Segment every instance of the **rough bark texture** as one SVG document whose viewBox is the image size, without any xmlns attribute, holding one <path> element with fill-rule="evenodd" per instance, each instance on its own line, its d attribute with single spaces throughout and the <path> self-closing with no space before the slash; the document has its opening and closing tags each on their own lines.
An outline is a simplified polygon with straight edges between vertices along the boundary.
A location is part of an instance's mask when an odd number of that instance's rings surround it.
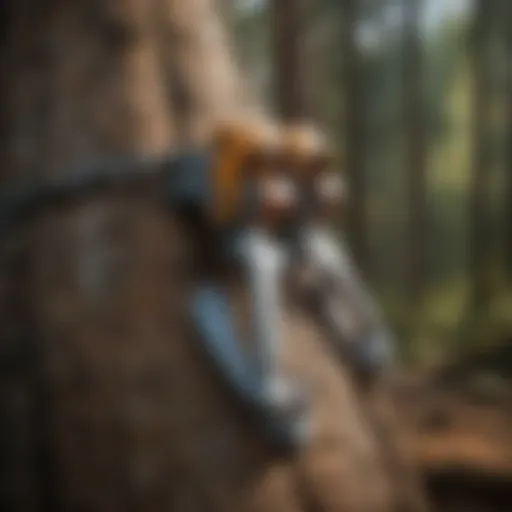
<svg viewBox="0 0 512 512">
<path fill-rule="evenodd" d="M 9 382 L 18 392 L 2 395 L 2 410 L 18 422 L 3 432 L 2 446 L 13 446 L 9 482 L 2 481 L 5 510 L 139 511 L 370 512 L 421 509 L 421 491 L 405 479 L 409 459 L 393 444 L 401 439 L 398 429 L 378 430 L 376 426 L 392 425 L 377 409 L 357 396 L 345 371 L 315 331 L 291 306 L 285 316 L 287 365 L 310 384 L 314 410 L 314 436 L 311 444 L 291 459 L 275 459 L 219 383 L 196 343 L 187 316 L 187 295 L 196 270 L 190 255 L 190 237 L 173 215 L 166 215 L 146 198 L 127 195 L 78 204 L 65 214 L 46 215 L 2 247 L 2 320 L 2 346 L 25 347 L 35 358 L 32 363 L 23 362 Z M 18 178 L 58 173 L 105 155 L 139 151 L 155 153 L 200 134 L 216 117 L 245 107 L 242 90 L 211 2 L 206 0 L 76 0 L 65 2 L 9 2 L 10 30 L 3 35 L 3 64 L 9 72 L 1 102 L 8 113 L 2 121 L 9 143 L 3 147 L 6 165 L 3 174 Z M 8 264 L 19 265 L 16 272 Z"/>
</svg>

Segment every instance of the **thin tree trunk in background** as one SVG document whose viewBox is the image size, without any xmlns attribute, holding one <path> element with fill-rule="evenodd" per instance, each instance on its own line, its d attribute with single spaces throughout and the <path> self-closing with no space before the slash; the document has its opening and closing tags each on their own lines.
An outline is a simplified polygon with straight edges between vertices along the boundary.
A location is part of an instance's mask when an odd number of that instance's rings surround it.
<svg viewBox="0 0 512 512">
<path fill-rule="evenodd" d="M 362 78 L 362 62 L 357 40 L 357 23 L 358 17 L 357 0 L 343 0 L 341 4 L 342 58 L 344 64 L 342 68 L 344 89 L 343 119 L 345 139 L 343 146 L 342 165 L 348 178 L 349 196 L 347 225 L 349 238 L 354 256 L 363 273 L 367 273 L 369 264 L 369 256 L 366 203 L 367 189 L 364 154 L 365 148 L 364 103 L 364 82 Z"/>
<path fill-rule="evenodd" d="M 512 281 L 512 29 L 512 2 L 501 2 L 504 7 L 504 30 L 506 41 L 506 49 L 505 53 L 506 65 L 506 75 L 507 79 L 506 92 L 507 111 L 506 146 L 507 150 L 506 161 L 507 191 L 506 195 L 507 215 L 505 219 L 505 261 L 506 269 L 510 281 Z"/>
<path fill-rule="evenodd" d="M 408 267 L 407 278 L 407 285 L 412 298 L 419 298 L 424 290 L 426 279 L 427 202 L 426 149 L 424 78 L 424 65 L 423 50 L 420 29 L 421 4 L 420 0 L 405 0 L 403 6 L 404 26 L 403 49 L 404 91 L 404 130 L 406 147 L 405 152 L 408 211 L 407 217 L 408 221 L 407 238 L 408 252 L 407 263 Z"/>
<path fill-rule="evenodd" d="M 332 68 L 332 36 L 335 31 L 333 27 L 335 20 L 332 16 L 318 16 L 319 2 L 315 0 L 302 0 L 302 14 L 304 20 L 302 34 L 302 52 L 301 65 L 307 109 L 307 115 L 319 121 L 325 126 L 330 126 L 337 120 L 336 111 L 326 98 L 326 88 L 332 78 L 331 74 Z"/>
<path fill-rule="evenodd" d="M 491 7 L 489 0 L 478 0 L 476 3 L 473 22 L 471 48 L 473 76 L 473 103 L 472 126 L 473 133 L 472 140 L 473 147 L 469 206 L 469 260 L 471 284 L 471 292 L 470 303 L 472 311 L 479 312 L 487 305 L 490 293 L 489 286 L 488 264 L 489 228 L 488 203 L 490 179 L 489 118 L 490 80 L 488 65 L 489 54 L 488 49 L 488 39 L 490 27 Z"/>
<path fill-rule="evenodd" d="M 282 118 L 288 120 L 297 120 L 307 115 L 305 84 L 301 62 L 303 55 L 303 47 L 304 37 L 302 31 L 303 15 L 303 0 L 272 0 L 272 18 L 274 39 L 275 67 L 275 97 L 277 110 Z"/>
</svg>

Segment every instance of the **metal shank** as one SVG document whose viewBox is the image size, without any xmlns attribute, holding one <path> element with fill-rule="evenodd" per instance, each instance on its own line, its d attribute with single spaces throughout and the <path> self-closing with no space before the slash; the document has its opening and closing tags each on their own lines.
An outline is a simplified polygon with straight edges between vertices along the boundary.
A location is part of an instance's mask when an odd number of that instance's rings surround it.
<svg viewBox="0 0 512 512">
<path fill-rule="evenodd" d="M 308 226 L 301 231 L 300 238 L 301 261 L 309 278 L 308 285 L 313 307 L 318 318 L 335 344 L 354 366 L 357 371 L 367 375 L 376 374 L 388 368 L 392 361 L 392 347 L 389 333 L 381 314 L 351 260 L 347 250 L 342 241 L 337 239 L 324 226 Z"/>
</svg>

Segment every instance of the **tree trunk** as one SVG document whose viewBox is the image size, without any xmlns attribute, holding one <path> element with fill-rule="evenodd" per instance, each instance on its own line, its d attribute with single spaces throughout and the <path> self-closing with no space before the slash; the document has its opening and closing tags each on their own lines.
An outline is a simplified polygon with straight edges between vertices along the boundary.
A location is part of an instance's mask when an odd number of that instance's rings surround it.
<svg viewBox="0 0 512 512">
<path fill-rule="evenodd" d="M 469 250 L 470 274 L 472 283 L 471 300 L 471 308 L 473 312 L 481 313 L 488 303 L 489 297 L 489 274 L 488 270 L 489 260 L 489 220 L 488 203 L 490 180 L 489 109 L 490 88 L 488 66 L 489 55 L 488 44 L 490 26 L 491 6 L 489 2 L 484 0 L 479 0 L 476 4 L 472 32 L 472 47 L 474 84 L 473 105 L 473 117 L 472 121 L 473 135 L 472 174 L 470 189 L 469 214 L 470 236 Z"/>
<path fill-rule="evenodd" d="M 512 282 L 512 32 L 510 28 L 512 21 L 512 4 L 509 2 L 501 2 L 504 7 L 503 11 L 505 40 L 506 44 L 505 59 L 507 84 L 506 85 L 507 118 L 506 139 L 506 146 L 507 150 L 506 161 L 507 191 L 506 198 L 507 210 L 505 222 L 505 269 L 508 275 L 509 281 Z"/>
<path fill-rule="evenodd" d="M 143 194 L 121 195 L 76 204 L 67 213 L 46 214 L 2 246 L 2 286 L 2 338 L 18 343 L 26 332 L 41 352 L 36 359 L 42 380 L 26 365 L 19 375 L 31 401 L 45 406 L 37 424 L 49 427 L 36 446 L 24 459 L 15 454 L 10 460 L 23 462 L 11 479 L 10 510 L 177 511 L 315 511 L 338 512 L 420 510 L 415 498 L 405 497 L 402 469 L 409 459 L 393 448 L 392 462 L 384 449 L 391 445 L 373 426 L 343 367 L 337 362 L 312 326 L 299 314 L 290 309 L 285 316 L 287 364 L 311 384 L 315 429 L 313 439 L 295 458 L 276 459 L 225 392 L 197 345 L 187 314 L 187 297 L 195 274 L 189 236 L 174 215 L 167 215 Z M 5 36 L 3 61 L 8 77 L 0 103 L 12 113 L 4 119 L 8 138 L 6 175 L 14 179 L 67 172 L 75 166 L 106 156 L 140 151 L 154 155 L 185 140 L 195 140 L 220 116 L 249 107 L 211 0 L 74 0 L 67 2 L 10 2 L 10 30 Z M 2 443 L 16 435 L 22 448 L 35 434 L 13 426 L 3 437 Z M 34 426 L 33 414 L 8 408 L 23 426 Z M 20 263 L 20 254 L 27 259 L 17 275 L 5 266 L 10 262 Z M 41 382 L 46 384 L 46 395 L 35 394 Z M 25 291 L 14 303 L 13 292 Z M 50 485 L 40 478 L 51 476 Z"/>
<path fill-rule="evenodd" d="M 348 206 L 347 225 L 349 237 L 355 259 L 365 274 L 368 270 L 369 258 L 368 250 L 366 200 L 367 188 L 365 175 L 364 152 L 365 141 L 364 114 L 364 96 L 361 63 L 357 38 L 358 2 L 354 0 L 344 0 L 341 5 L 342 27 L 342 47 L 344 94 L 344 109 L 343 118 L 345 138 L 343 164 L 347 174 L 350 198 Z"/>
<path fill-rule="evenodd" d="M 425 127 L 423 83 L 424 85 L 423 60 L 423 53 L 419 21 L 420 15 L 420 0 L 406 0 L 403 7 L 404 11 L 404 115 L 404 129 L 406 144 L 406 171 L 408 187 L 408 217 L 409 221 L 408 230 L 408 268 L 407 283 L 412 300 L 420 298 L 425 286 L 426 276 L 426 254 L 427 202 Z"/>
<path fill-rule="evenodd" d="M 275 85 L 277 110 L 283 119 L 294 120 L 304 118 L 306 114 L 306 100 L 304 79 L 302 72 L 303 45 L 304 41 L 303 20 L 304 6 L 302 0 L 280 0 L 272 2 L 272 13 L 275 55 Z"/>
</svg>

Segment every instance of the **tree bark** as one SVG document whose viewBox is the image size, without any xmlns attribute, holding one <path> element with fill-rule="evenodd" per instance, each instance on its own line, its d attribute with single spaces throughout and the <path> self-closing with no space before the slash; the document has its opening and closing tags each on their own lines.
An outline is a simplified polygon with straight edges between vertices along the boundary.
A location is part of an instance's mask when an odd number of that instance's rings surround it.
<svg viewBox="0 0 512 512">
<path fill-rule="evenodd" d="M 0 289 L 10 297 L 2 302 L 2 316 L 10 315 L 11 323 L 2 322 L 2 336 L 19 337 L 22 323 L 30 320 L 32 338 L 42 350 L 37 359 L 48 394 L 44 398 L 49 430 L 42 440 L 50 455 L 27 457 L 27 471 L 36 483 L 18 482 L 12 510 L 177 511 L 310 511 L 343 512 L 419 510 L 419 506 L 404 496 L 402 476 L 396 467 L 407 467 L 408 459 L 395 449 L 392 468 L 381 437 L 343 368 L 302 315 L 289 308 L 284 316 L 286 365 L 311 385 L 315 429 L 311 442 L 295 458 L 276 459 L 223 388 L 199 348 L 188 318 L 188 294 L 196 275 L 190 237 L 175 215 L 166 213 L 143 194 L 121 195 L 79 203 L 65 213 L 45 214 L 24 232 L 27 240 L 14 257 L 7 253 L 2 263 L 2 285 L 8 276 L 17 282 Z M 17 179 L 65 172 L 100 157 L 139 151 L 154 155 L 187 140 L 195 140 L 220 117 L 252 107 L 240 82 L 219 22 L 209 0 L 74 0 L 67 2 L 12 2 L 12 29 L 4 40 L 10 78 L 0 101 L 11 110 L 5 125 L 9 138 L 7 175 Z M 20 253 L 28 258 L 26 269 L 17 276 L 6 268 L 6 261 L 17 261 Z M 54 494 L 27 501 L 25 493 L 30 489 L 55 489 Z M 32 415 L 19 413 L 22 423 L 33 426 Z M 52 488 L 40 480 L 52 468 Z M 13 303 L 13 290 L 26 290 L 19 302 Z M 35 401 L 37 384 L 29 384 L 31 398 Z"/>
</svg>

